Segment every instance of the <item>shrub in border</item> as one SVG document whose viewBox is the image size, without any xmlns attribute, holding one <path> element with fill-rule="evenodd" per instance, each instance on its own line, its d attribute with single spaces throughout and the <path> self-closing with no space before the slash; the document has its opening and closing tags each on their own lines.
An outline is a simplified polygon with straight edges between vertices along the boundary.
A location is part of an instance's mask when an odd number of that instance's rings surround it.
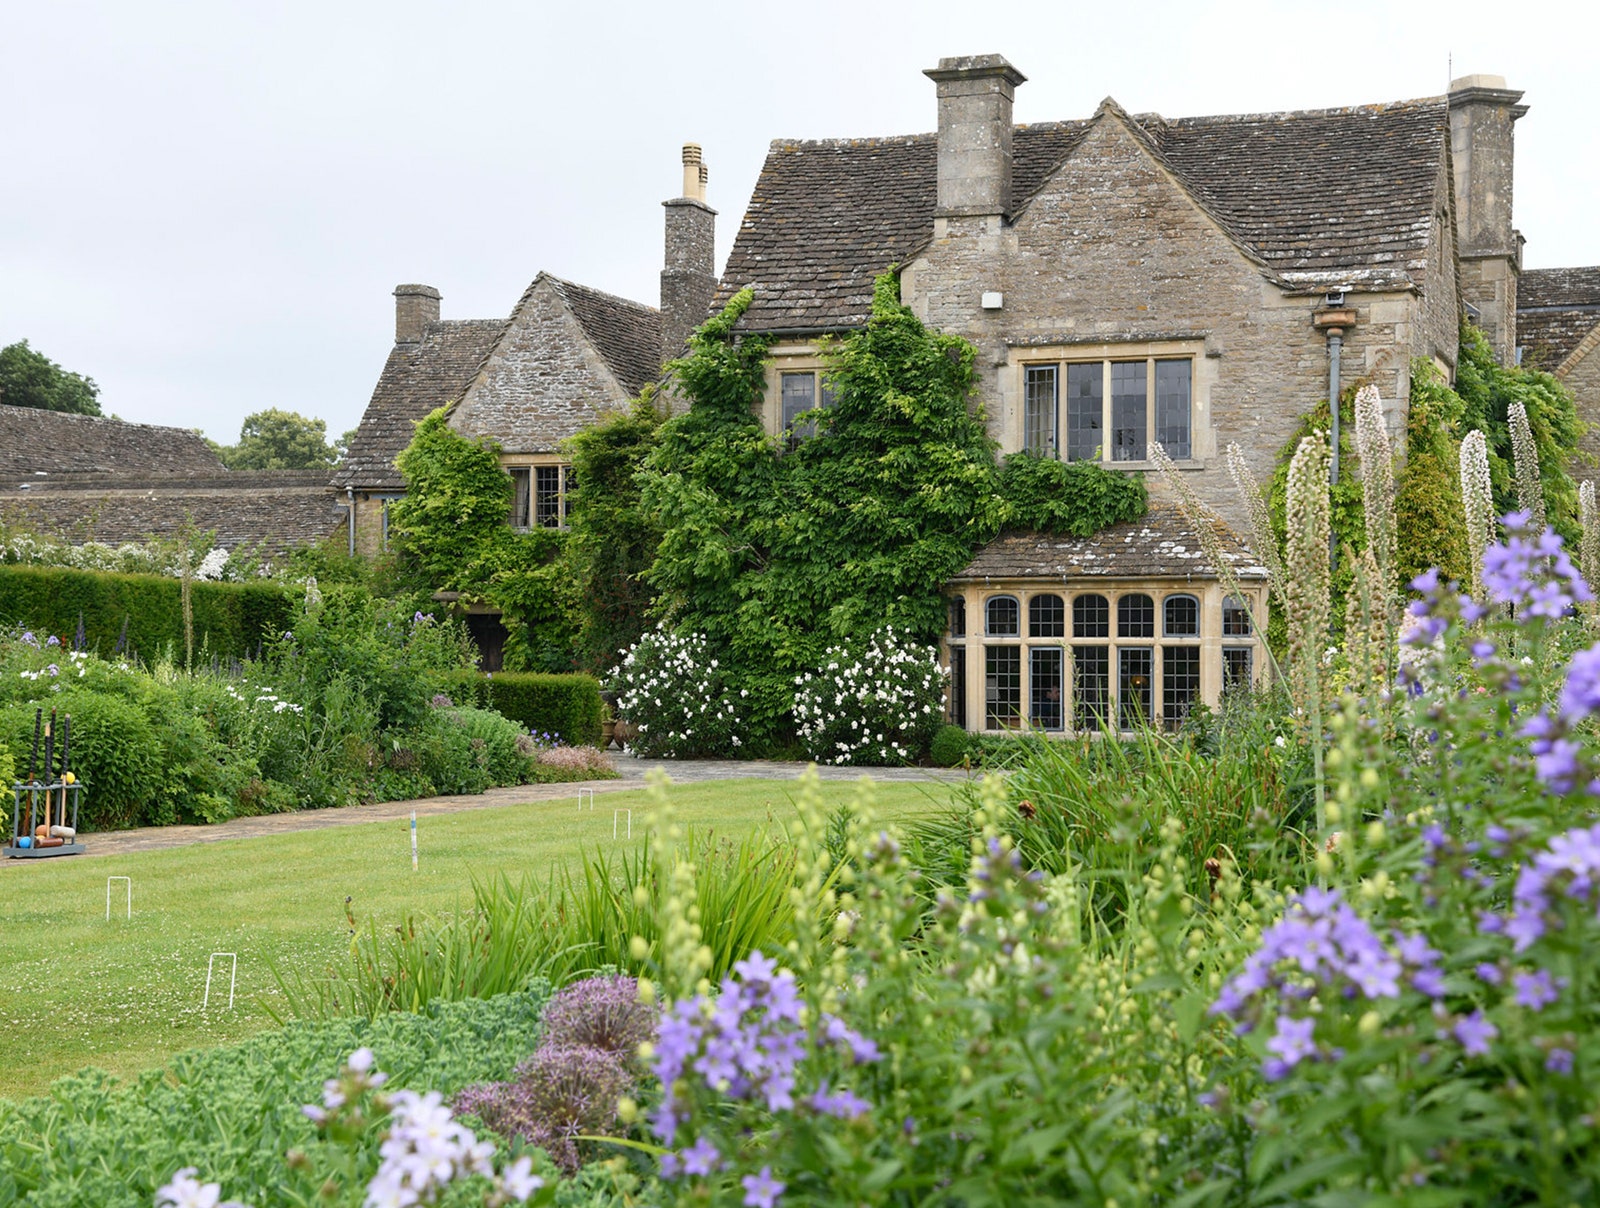
<svg viewBox="0 0 1600 1208">
<path fill-rule="evenodd" d="M 446 686 L 454 702 L 492 708 L 530 732 L 558 734 L 564 744 L 598 746 L 602 729 L 603 710 L 599 682 L 589 675 L 518 672 L 465 673 L 449 677 Z"/>
</svg>

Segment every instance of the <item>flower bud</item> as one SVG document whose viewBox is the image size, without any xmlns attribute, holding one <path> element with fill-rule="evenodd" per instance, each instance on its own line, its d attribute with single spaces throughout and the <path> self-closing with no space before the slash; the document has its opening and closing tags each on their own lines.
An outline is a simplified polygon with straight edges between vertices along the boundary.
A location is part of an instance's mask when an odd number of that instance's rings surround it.
<svg viewBox="0 0 1600 1208">
<path fill-rule="evenodd" d="M 1328 852 L 1324 851 L 1318 853 L 1314 861 L 1315 868 L 1319 875 L 1325 878 L 1331 876 L 1334 870 L 1334 863 Z"/>
<path fill-rule="evenodd" d="M 656 990 L 650 979 L 641 977 L 637 982 L 638 1001 L 645 1004 L 655 1003 L 656 999 Z"/>
<path fill-rule="evenodd" d="M 617 1115 L 623 1124 L 630 1125 L 637 1119 L 639 1112 L 638 1106 L 635 1100 L 626 1096 L 619 1099 L 617 1106 Z"/>
<path fill-rule="evenodd" d="M 637 961 L 645 960 L 649 953 L 649 943 L 641 936 L 635 935 L 630 939 L 629 948 L 630 956 Z"/>
<path fill-rule="evenodd" d="M 1381 1021 L 1377 1011 L 1368 1011 L 1359 1019 L 1358 1030 L 1362 1036 L 1372 1036 L 1378 1031 Z"/>
</svg>

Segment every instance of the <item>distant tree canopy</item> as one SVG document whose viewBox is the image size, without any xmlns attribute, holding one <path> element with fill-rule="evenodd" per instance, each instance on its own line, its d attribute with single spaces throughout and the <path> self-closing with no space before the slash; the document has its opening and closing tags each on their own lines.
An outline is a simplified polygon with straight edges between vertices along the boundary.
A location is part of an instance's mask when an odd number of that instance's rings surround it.
<svg viewBox="0 0 1600 1208">
<path fill-rule="evenodd" d="M 98 399 L 99 388 L 91 378 L 66 370 L 43 354 L 30 348 L 26 339 L 0 349 L 0 404 L 96 416 L 102 415 Z"/>
<path fill-rule="evenodd" d="M 325 421 L 277 409 L 268 409 L 247 416 L 243 422 L 238 443 L 233 446 L 217 446 L 218 455 L 232 470 L 285 470 L 318 469 L 332 466 L 338 458 L 338 451 L 327 442 Z"/>
</svg>

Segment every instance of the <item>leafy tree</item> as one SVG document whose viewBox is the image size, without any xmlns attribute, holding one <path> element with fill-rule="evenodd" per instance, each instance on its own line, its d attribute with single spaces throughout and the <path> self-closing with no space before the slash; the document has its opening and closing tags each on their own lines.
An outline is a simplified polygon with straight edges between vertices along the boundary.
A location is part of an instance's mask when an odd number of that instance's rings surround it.
<svg viewBox="0 0 1600 1208">
<path fill-rule="evenodd" d="M 332 466 L 336 460 L 336 451 L 327 444 L 325 421 L 277 409 L 269 409 L 248 415 L 243 422 L 238 445 L 217 449 L 224 463 L 234 470 L 288 470 L 317 469 Z"/>
<path fill-rule="evenodd" d="M 98 400 L 99 388 L 91 378 L 68 371 L 41 353 L 31 349 L 25 339 L 0 350 L 0 404 L 95 416 L 102 415 Z"/>
</svg>

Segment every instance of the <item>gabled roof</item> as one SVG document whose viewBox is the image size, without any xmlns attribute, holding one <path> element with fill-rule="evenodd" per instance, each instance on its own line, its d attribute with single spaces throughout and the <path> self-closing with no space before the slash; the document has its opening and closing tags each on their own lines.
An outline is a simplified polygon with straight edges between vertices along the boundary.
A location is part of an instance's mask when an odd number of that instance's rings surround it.
<svg viewBox="0 0 1600 1208">
<path fill-rule="evenodd" d="M 1090 537 L 1082 538 L 1027 531 L 1004 533 L 981 548 L 966 568 L 952 578 L 951 583 L 1029 579 L 1063 581 L 1076 578 L 1192 580 L 1217 578 L 1191 526 L 1178 508 L 1156 503 L 1140 520 L 1112 525 Z M 1238 536 L 1219 523 L 1216 536 L 1239 581 L 1265 580 L 1268 573 Z"/>
<path fill-rule="evenodd" d="M 1517 342 L 1523 353 L 1523 364 L 1553 372 L 1558 369 L 1600 323 L 1600 266 L 1523 270 L 1518 281 L 1517 308 Z"/>
<path fill-rule="evenodd" d="M 545 274 L 540 274 L 560 293 L 592 344 L 630 398 L 637 397 L 647 385 L 658 380 L 661 369 L 661 317 L 658 309 Z"/>
<path fill-rule="evenodd" d="M 1286 287 L 1314 289 L 1332 283 L 1408 288 L 1422 283 L 1439 175 L 1448 147 L 1447 105 L 1443 97 L 1342 109 L 1177 119 L 1142 114 L 1129 119 L 1148 147 L 1219 224 Z M 719 304 L 748 284 L 756 296 L 740 325 L 746 329 L 801 332 L 845 329 L 862 324 L 869 317 L 872 279 L 920 249 L 931 238 L 936 195 L 936 134 L 892 138 L 773 142 L 723 276 Z M 1029 200 L 1081 142 L 1091 122 L 1061 122 L 1015 126 L 1013 144 L 1014 221 L 1025 215 Z M 1095 118 L 1123 113 L 1110 101 Z"/>
<path fill-rule="evenodd" d="M 182 428 L 125 422 L 115 419 L 0 405 L 0 478 L 28 479 L 40 476 L 134 474 L 166 476 L 227 473 L 219 458 L 198 432 Z"/>
<path fill-rule="evenodd" d="M 394 465 L 395 458 L 410 443 L 416 424 L 441 405 L 458 400 L 506 326 L 506 320 L 448 320 L 427 325 L 419 343 L 397 343 L 391 352 L 344 460 L 333 480 L 333 486 L 380 490 L 403 490 L 403 479 Z"/>
</svg>

